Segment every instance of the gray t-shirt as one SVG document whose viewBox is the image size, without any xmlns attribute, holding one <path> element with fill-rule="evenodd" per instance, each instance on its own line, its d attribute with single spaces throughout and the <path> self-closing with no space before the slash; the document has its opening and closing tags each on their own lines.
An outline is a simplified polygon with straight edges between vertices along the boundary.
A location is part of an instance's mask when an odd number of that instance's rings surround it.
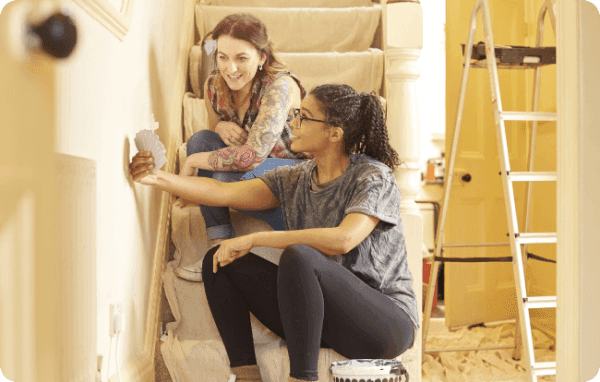
<svg viewBox="0 0 600 382">
<path fill-rule="evenodd" d="M 413 279 L 407 264 L 407 251 L 399 212 L 400 204 L 400 192 L 396 184 L 394 175 L 388 166 L 363 154 L 351 154 L 350 162 L 344 173 L 320 191 L 311 191 L 311 175 L 316 165 L 315 160 L 309 160 L 295 166 L 282 166 L 260 176 L 281 202 L 286 230 L 298 230 L 314 228 L 331 228 L 339 226 L 345 216 L 351 213 L 360 213 L 379 218 L 380 221 L 370 235 L 355 248 L 345 255 L 332 256 L 340 263 L 373 288 L 387 295 L 405 311 L 411 318 L 415 327 L 419 327 L 416 297 L 412 287 Z"/>
</svg>

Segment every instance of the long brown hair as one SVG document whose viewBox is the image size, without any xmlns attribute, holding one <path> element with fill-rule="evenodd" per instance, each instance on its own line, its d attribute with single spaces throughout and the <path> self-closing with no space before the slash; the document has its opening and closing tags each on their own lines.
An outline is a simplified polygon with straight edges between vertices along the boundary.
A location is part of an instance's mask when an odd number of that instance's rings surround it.
<svg viewBox="0 0 600 382">
<path fill-rule="evenodd" d="M 260 55 L 264 54 L 266 58 L 262 71 L 257 72 L 255 78 L 280 72 L 287 71 L 287 66 L 281 59 L 272 47 L 272 42 L 269 40 L 266 26 L 256 17 L 249 13 L 237 13 L 226 16 L 218 23 L 213 30 L 204 37 L 203 44 L 210 35 L 216 42 L 220 36 L 229 36 L 233 38 L 245 41 L 251 44 L 256 48 Z M 218 68 L 216 61 L 217 56 L 215 53 L 215 68 Z"/>
</svg>

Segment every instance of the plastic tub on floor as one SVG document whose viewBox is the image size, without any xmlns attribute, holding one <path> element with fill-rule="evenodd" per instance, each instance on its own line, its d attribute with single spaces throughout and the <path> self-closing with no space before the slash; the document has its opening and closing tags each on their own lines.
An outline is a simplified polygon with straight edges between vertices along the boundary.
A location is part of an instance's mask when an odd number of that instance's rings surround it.
<svg viewBox="0 0 600 382">
<path fill-rule="evenodd" d="M 395 360 L 373 359 L 357 359 L 351 360 L 335 362 L 331 364 L 330 371 L 333 376 L 334 382 L 408 382 L 409 378 L 408 374 L 401 361 Z"/>
</svg>

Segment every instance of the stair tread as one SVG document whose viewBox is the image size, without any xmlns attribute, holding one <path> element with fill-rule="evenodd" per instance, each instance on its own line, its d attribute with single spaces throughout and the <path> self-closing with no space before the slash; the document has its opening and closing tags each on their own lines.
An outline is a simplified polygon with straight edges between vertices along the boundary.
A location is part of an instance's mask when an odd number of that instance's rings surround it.
<svg viewBox="0 0 600 382">
<path fill-rule="evenodd" d="M 287 64 L 291 72 L 298 76 L 307 90 L 324 83 L 335 83 L 351 85 L 357 92 L 379 92 L 383 81 L 384 53 L 378 49 L 370 49 L 366 52 L 326 53 L 281 53 L 280 55 Z"/>
<path fill-rule="evenodd" d="M 331 57 L 352 57 L 369 56 L 381 53 L 383 56 L 383 50 L 376 48 L 368 48 L 367 50 L 361 51 L 335 52 L 336 51 L 316 52 L 279 52 L 280 56 L 293 57 L 312 57 L 316 58 Z"/>
<path fill-rule="evenodd" d="M 349 52 L 339 53 L 335 52 L 303 53 L 280 53 L 281 59 L 286 62 L 291 73 L 297 76 L 305 88 L 309 90 L 318 85 L 325 83 L 342 83 L 350 85 L 359 92 L 379 92 L 383 81 L 384 52 L 378 49 L 372 48 L 363 52 Z M 207 65 L 202 65 L 198 62 L 204 58 L 199 52 L 201 46 L 195 45 L 189 55 L 190 62 L 189 67 L 202 73 L 189 78 L 195 82 L 191 84 L 195 93 L 199 96 L 204 82 L 212 68 Z"/>
<path fill-rule="evenodd" d="M 278 0 L 207 0 L 207 5 L 238 7 L 270 7 L 293 8 L 301 7 L 322 8 L 339 8 L 363 6 L 372 6 L 372 0 L 288 0 L 284 1 Z"/>
<path fill-rule="evenodd" d="M 278 52 L 331 52 L 365 51 L 373 45 L 376 31 L 381 19 L 381 5 L 376 5 L 365 7 L 335 8 L 262 8 L 240 7 L 209 6 L 196 4 L 196 26 L 200 37 L 209 33 L 226 16 L 233 13 L 246 12 L 252 13 L 266 25 L 274 49 Z"/>
</svg>

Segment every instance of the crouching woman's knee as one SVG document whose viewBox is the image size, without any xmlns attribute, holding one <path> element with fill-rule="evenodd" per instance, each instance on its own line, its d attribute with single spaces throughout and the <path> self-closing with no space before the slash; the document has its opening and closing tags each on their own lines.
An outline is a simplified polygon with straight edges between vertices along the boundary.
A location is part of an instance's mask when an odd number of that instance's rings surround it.
<svg viewBox="0 0 600 382">
<path fill-rule="evenodd" d="M 201 130 L 191 136 L 188 141 L 186 147 L 186 151 L 188 156 L 198 153 L 212 151 L 216 150 L 224 145 L 220 139 L 219 135 L 213 131 L 209 130 Z"/>
</svg>

